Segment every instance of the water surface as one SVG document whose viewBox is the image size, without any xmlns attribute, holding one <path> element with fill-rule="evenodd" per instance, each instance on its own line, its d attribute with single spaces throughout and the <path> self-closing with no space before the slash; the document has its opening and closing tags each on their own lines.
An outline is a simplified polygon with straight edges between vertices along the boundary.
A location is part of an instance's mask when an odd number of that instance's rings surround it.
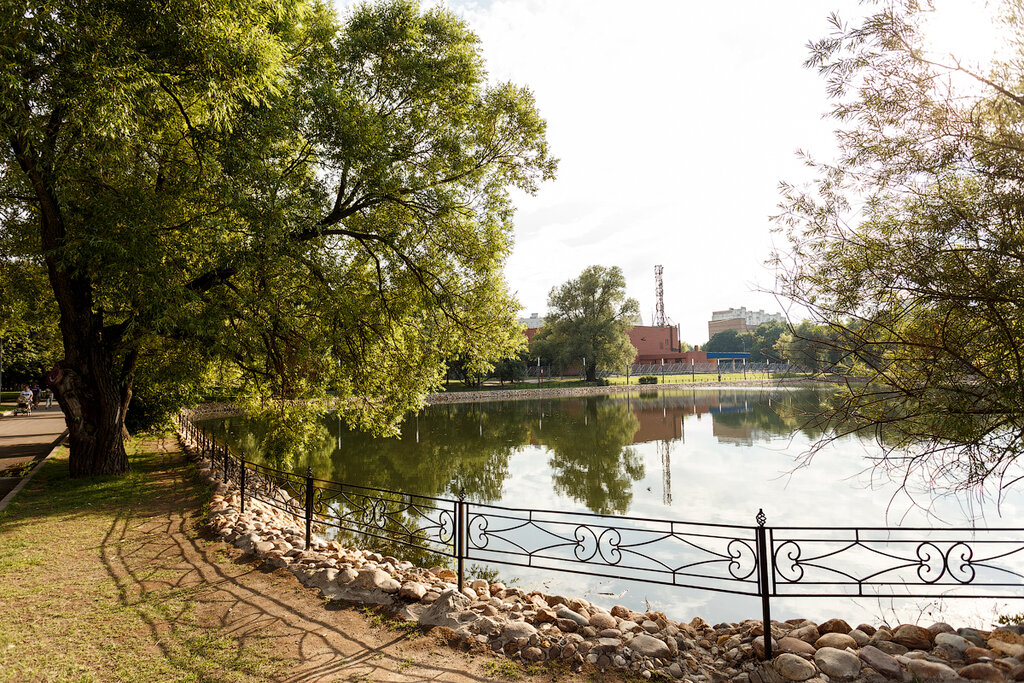
<svg viewBox="0 0 1024 683">
<path fill-rule="evenodd" d="M 336 418 L 324 419 L 310 452 L 281 460 L 260 454 L 264 429 L 235 417 L 206 424 L 246 453 L 246 457 L 302 473 L 309 465 L 318 478 L 417 494 L 453 498 L 464 488 L 469 501 L 497 505 L 751 526 L 762 508 L 770 526 L 1015 526 L 1024 518 L 1024 497 L 1017 491 L 1005 496 L 999 506 L 970 497 L 935 497 L 926 481 L 895 481 L 870 466 L 881 451 L 874 444 L 851 436 L 831 443 L 808 461 L 806 455 L 821 433 L 804 425 L 823 396 L 812 391 L 696 390 L 593 397 L 437 405 L 407 419 L 398 438 L 376 438 L 349 430 Z M 760 614 L 758 602 L 747 598 L 616 580 L 606 581 L 516 567 L 498 568 L 502 575 L 518 577 L 524 585 L 557 592 L 582 593 L 594 601 L 661 608 L 681 618 L 698 614 L 712 621 L 740 619 Z M 849 620 L 887 618 L 898 622 L 922 612 L 981 625 L 1009 609 L 1007 601 L 917 601 L 861 598 L 843 601 L 840 615 Z M 773 600 L 773 617 L 836 617 L 835 601 L 782 598 Z"/>
</svg>

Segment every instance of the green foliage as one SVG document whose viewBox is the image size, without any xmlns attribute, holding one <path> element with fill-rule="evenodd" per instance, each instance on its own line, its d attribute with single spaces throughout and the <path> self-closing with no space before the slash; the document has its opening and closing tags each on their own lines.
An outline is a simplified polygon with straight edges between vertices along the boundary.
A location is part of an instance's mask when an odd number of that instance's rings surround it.
<svg viewBox="0 0 1024 683">
<path fill-rule="evenodd" d="M 517 357 L 512 358 L 506 358 L 498 361 L 493 371 L 493 376 L 499 379 L 502 385 L 506 382 L 514 383 L 523 381 L 526 376 L 526 362 L 523 358 Z"/>
<path fill-rule="evenodd" d="M 773 350 L 777 358 L 816 373 L 834 372 L 849 372 L 851 368 L 851 359 L 844 342 L 842 330 L 831 326 L 821 325 L 808 321 L 803 321 L 790 332 L 781 334 L 774 346 Z"/>
<path fill-rule="evenodd" d="M 658 377 L 651 375 L 646 375 L 638 377 L 638 384 L 658 384 Z"/>
<path fill-rule="evenodd" d="M 820 70 L 835 101 L 832 114 L 839 124 L 839 158 L 832 164 L 808 160 L 819 180 L 810 187 L 784 186 L 783 213 L 775 219 L 790 243 L 774 255 L 781 283 L 780 293 L 810 311 L 816 325 L 779 343 L 784 350 L 812 341 L 799 353 L 812 358 L 818 369 L 843 369 L 853 378 L 831 412 L 839 433 L 855 429 L 879 435 L 890 449 L 909 450 L 885 461 L 894 468 L 922 470 L 935 486 L 968 487 L 1019 481 L 1011 468 L 1024 447 L 1024 262 L 1021 213 L 1024 197 L 1019 179 L 1024 172 L 1024 101 L 1017 94 L 1024 77 L 1021 44 L 1024 6 L 1015 2 L 1004 5 L 1003 25 L 1009 32 L 1014 52 L 985 72 L 976 72 L 953 57 L 928 55 L 920 28 L 929 8 L 910 0 L 883 6 L 858 24 L 847 25 L 834 17 L 834 33 L 813 44 L 807 66 Z"/>
<path fill-rule="evenodd" d="M 488 371 L 495 360 L 516 355 L 523 343 L 502 271 L 513 233 L 511 188 L 532 192 L 556 171 L 533 96 L 525 87 L 488 80 L 478 39 L 452 12 L 402 0 L 357 5 L 340 22 L 327 5 L 299 0 L 250 0 L 172 5 L 124 5 L 88 0 L 38 11 L 16 3 L 0 15 L 0 32 L 12 38 L 0 48 L 0 215 L 0 270 L 6 283 L 21 262 L 49 272 L 49 284 L 34 291 L 53 311 L 60 305 L 66 393 L 82 420 L 95 419 L 76 402 L 100 405 L 97 395 L 117 394 L 124 410 L 133 392 L 147 404 L 135 413 L 141 426 L 190 398 L 211 367 L 231 367 L 227 374 L 239 392 L 288 400 L 336 393 L 347 419 L 363 428 L 387 431 L 443 379 L 445 359 L 463 356 L 471 373 Z M 72 434 L 72 457 L 95 425 Z M 187 385 L 183 392 L 167 391 L 175 376 Z"/>
<path fill-rule="evenodd" d="M 588 419 L 586 423 L 601 424 L 601 429 L 590 429 L 576 417 L 562 415 L 546 420 L 542 431 L 535 435 L 536 439 L 550 448 L 552 453 L 549 463 L 552 470 L 552 481 L 556 491 L 586 505 L 592 511 L 599 514 L 624 514 L 629 508 L 632 498 L 631 483 L 644 477 L 644 463 L 631 445 L 639 428 L 639 421 L 626 402 L 603 397 L 587 397 L 583 403 Z"/>
<path fill-rule="evenodd" d="M 724 330 L 714 335 L 703 347 L 705 351 L 714 352 L 745 352 L 750 353 L 750 363 L 757 363 L 770 362 L 780 360 L 776 346 L 780 338 L 786 331 L 786 326 L 774 320 L 760 325 L 750 332 L 741 333 L 735 330 Z"/>
<path fill-rule="evenodd" d="M 17 260 L 0 267 L 0 343 L 2 347 L 0 365 L 4 386 L 17 386 L 24 383 L 42 382 L 45 375 L 62 354 L 62 344 L 57 324 L 59 315 L 52 298 L 41 294 L 47 287 L 45 271 L 36 262 Z M 2 243 L 0 241 L 0 264 L 4 264 Z"/>
<path fill-rule="evenodd" d="M 533 339 L 530 349 L 531 355 L 552 359 L 563 368 L 581 364 L 586 358 L 586 381 L 594 381 L 598 371 L 615 371 L 634 361 L 637 352 L 629 340 L 628 331 L 638 322 L 639 306 L 636 300 L 626 297 L 625 282 L 621 269 L 616 267 L 589 266 L 579 277 L 551 290 L 548 301 L 549 310 L 543 328 Z"/>
</svg>

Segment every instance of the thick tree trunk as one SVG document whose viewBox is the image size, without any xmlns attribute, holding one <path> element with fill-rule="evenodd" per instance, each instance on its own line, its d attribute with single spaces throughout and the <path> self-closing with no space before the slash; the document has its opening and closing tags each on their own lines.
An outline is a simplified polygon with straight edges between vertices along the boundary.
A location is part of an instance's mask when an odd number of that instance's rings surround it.
<svg viewBox="0 0 1024 683">
<path fill-rule="evenodd" d="M 597 378 L 596 373 L 596 365 L 589 365 L 586 370 L 586 382 L 596 382 Z"/>
<path fill-rule="evenodd" d="M 60 362 L 47 379 L 64 413 L 69 432 L 70 450 L 69 467 L 72 478 L 125 473 L 129 468 L 123 439 L 125 410 L 118 381 L 113 377 L 110 366 L 75 368 L 66 360 Z"/>
<path fill-rule="evenodd" d="M 124 348 L 123 325 L 105 327 L 102 308 L 94 307 L 93 281 L 83 269 L 69 270 L 57 255 L 67 236 L 53 167 L 60 124 L 59 111 L 54 111 L 41 150 L 38 154 L 27 136 L 13 135 L 9 138 L 11 147 L 39 202 L 40 235 L 50 282 L 60 313 L 60 323 L 66 359 L 57 363 L 47 380 L 65 414 L 70 438 L 70 472 L 73 477 L 124 473 L 129 469 L 124 444 L 124 417 L 130 398 L 137 354 Z"/>
</svg>

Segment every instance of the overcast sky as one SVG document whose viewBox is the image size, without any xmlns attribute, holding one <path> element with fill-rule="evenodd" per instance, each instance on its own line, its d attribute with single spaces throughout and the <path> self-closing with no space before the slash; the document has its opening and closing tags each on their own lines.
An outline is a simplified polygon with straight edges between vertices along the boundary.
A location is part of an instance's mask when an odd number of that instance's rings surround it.
<svg viewBox="0 0 1024 683">
<path fill-rule="evenodd" d="M 480 37 L 491 76 L 528 85 L 535 93 L 554 154 L 561 159 L 557 180 L 544 185 L 537 196 L 519 198 L 515 250 L 507 265 L 507 280 L 527 313 L 545 313 L 548 291 L 594 264 L 623 268 L 629 294 L 638 300 L 645 323 L 650 324 L 655 305 L 654 265 L 663 264 L 665 314 L 682 327 L 682 339 L 699 344 L 706 341 L 711 311 L 741 306 L 780 313 L 782 306 L 758 288 L 772 289 L 774 276 L 764 265 L 773 244 L 769 217 L 777 211 L 779 181 L 809 177 L 794 151 L 802 147 L 823 156 L 832 154 L 832 122 L 821 118 L 828 106 L 821 77 L 802 66 L 808 41 L 825 35 L 829 10 L 856 10 L 856 2 L 811 0 L 776 2 L 744 1 L 728 3 L 649 0 L 629 4 L 610 0 L 449 0 L 448 6 L 464 17 Z"/>
<path fill-rule="evenodd" d="M 530 86 L 547 124 L 551 150 L 561 160 L 557 180 L 544 184 L 537 196 L 518 196 L 515 248 L 506 268 L 508 284 L 521 302 L 524 314 L 545 313 L 548 292 L 593 264 L 622 267 L 629 294 L 638 300 L 645 324 L 650 324 L 655 306 L 654 266 L 663 264 L 665 310 L 691 345 L 705 343 L 710 312 L 737 306 L 782 313 L 786 304 L 761 291 L 773 289 L 774 274 L 764 265 L 774 242 L 769 217 L 777 212 L 779 181 L 803 182 L 811 176 L 794 152 L 804 148 L 819 158 L 832 157 L 834 122 L 823 117 L 829 107 L 822 78 L 802 66 L 809 42 L 827 35 L 829 12 L 852 18 L 863 11 L 855 0 L 737 0 L 729 3 L 680 0 L 437 0 L 464 18 L 479 36 L 491 77 Z M 973 14 L 961 12 L 944 26 L 959 41 Z M 974 0 L 946 0 L 960 10 L 978 5 Z"/>
</svg>

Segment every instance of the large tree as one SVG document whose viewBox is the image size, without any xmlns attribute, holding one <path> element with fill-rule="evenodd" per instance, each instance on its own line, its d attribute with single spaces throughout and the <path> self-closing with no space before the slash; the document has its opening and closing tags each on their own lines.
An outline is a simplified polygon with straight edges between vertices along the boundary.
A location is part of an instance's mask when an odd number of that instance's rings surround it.
<svg viewBox="0 0 1024 683">
<path fill-rule="evenodd" d="M 628 334 L 639 318 L 639 306 L 636 299 L 626 297 L 625 280 L 620 267 L 589 266 L 579 277 L 552 289 L 548 299 L 549 310 L 543 327 L 532 340 L 531 351 L 534 355 L 551 358 L 564 367 L 586 362 L 586 381 L 595 381 L 599 370 L 615 371 L 634 361 L 636 350 L 631 343 Z"/>
<path fill-rule="evenodd" d="M 72 475 L 125 471 L 124 422 L 139 373 L 155 384 L 195 381 L 205 362 L 229 362 L 234 381 L 254 397 L 313 398 L 330 386 L 353 422 L 366 426 L 388 426 L 443 378 L 444 359 L 460 354 L 499 359 L 519 349 L 514 305 L 500 272 L 511 245 L 511 187 L 531 192 L 555 171 L 531 92 L 514 84 L 488 82 L 476 36 L 445 9 L 422 11 L 412 0 L 389 0 L 355 7 L 341 24 L 327 4 L 312 0 L 252 0 L 167 3 L 15 0 L 0 8 L 0 195 L 2 268 L 27 262 L 45 270 L 58 313 L 65 355 L 49 376 L 69 425 Z"/>
<path fill-rule="evenodd" d="M 851 380 L 829 414 L 837 434 L 852 430 L 873 432 L 887 450 L 887 463 L 907 472 L 920 468 L 936 482 L 959 487 L 973 487 L 991 479 L 1005 486 L 1018 479 L 1011 466 L 1024 448 L 1024 111 L 1024 56 L 1021 28 L 1024 17 L 1020 1 L 1009 3 L 1005 23 L 1016 51 L 984 72 L 959 62 L 955 56 L 929 55 L 921 34 L 927 7 L 908 0 L 884 5 L 852 27 L 834 18 L 834 33 L 813 45 L 808 65 L 824 73 L 835 102 L 832 114 L 839 123 L 839 159 L 831 164 L 811 162 L 820 180 L 807 188 L 787 187 L 780 227 L 789 235 L 789 247 L 775 254 L 782 274 L 782 293 L 809 309 L 817 323 L 830 329 L 828 346 L 838 362 L 850 368 Z"/>
</svg>

